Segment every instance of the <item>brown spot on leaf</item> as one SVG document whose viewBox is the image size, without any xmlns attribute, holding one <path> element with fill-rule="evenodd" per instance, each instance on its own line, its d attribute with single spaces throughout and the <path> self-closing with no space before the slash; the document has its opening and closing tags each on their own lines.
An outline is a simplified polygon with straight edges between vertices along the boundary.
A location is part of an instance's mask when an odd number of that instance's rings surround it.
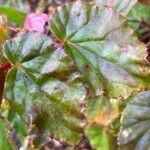
<svg viewBox="0 0 150 150">
<path fill-rule="evenodd" d="M 118 119 L 119 114 L 118 111 L 114 111 L 110 112 L 110 111 L 104 109 L 104 110 L 101 111 L 94 120 L 94 122 L 103 126 L 107 126 L 113 122 L 117 117 Z"/>
<path fill-rule="evenodd" d="M 114 120 L 118 118 L 120 114 L 118 105 L 114 103 L 112 103 L 109 101 L 105 103 L 104 102 L 103 107 L 100 108 L 99 112 L 97 112 L 97 113 L 93 119 L 92 122 L 93 123 L 99 124 L 101 126 L 105 126 L 105 127 L 110 125 Z"/>
<path fill-rule="evenodd" d="M 79 11 L 76 15 L 79 17 L 81 14 Z"/>
</svg>

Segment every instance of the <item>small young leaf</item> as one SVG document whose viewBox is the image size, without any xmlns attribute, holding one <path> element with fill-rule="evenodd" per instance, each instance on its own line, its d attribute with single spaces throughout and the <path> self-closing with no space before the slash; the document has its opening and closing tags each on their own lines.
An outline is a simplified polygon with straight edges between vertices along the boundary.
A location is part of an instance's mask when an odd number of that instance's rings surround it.
<svg viewBox="0 0 150 150">
<path fill-rule="evenodd" d="M 20 12 L 22 12 L 27 13 L 29 10 L 29 3 L 24 1 L 25 0 L 0 0 L 1 6 L 5 7 L 9 7 L 14 8 Z"/>
<path fill-rule="evenodd" d="M 27 123 L 35 126 L 40 134 L 45 133 L 45 132 L 49 135 L 53 136 L 61 141 L 65 141 L 71 144 L 77 144 L 81 140 L 82 134 L 82 130 L 84 126 L 85 120 L 84 121 L 83 106 L 84 100 L 86 97 L 86 90 L 82 82 L 80 82 L 80 76 L 75 67 L 72 59 L 64 52 L 62 48 L 52 43 L 52 39 L 48 37 L 37 32 L 29 32 L 11 40 L 6 42 L 4 46 L 5 48 L 5 54 L 9 61 L 12 63 L 13 67 L 8 73 L 5 86 L 5 96 L 7 100 L 9 100 L 11 108 L 21 116 Z"/>
<path fill-rule="evenodd" d="M 110 134 L 104 129 L 97 126 L 90 126 L 92 127 L 88 127 L 86 130 L 86 134 L 88 137 L 92 146 L 97 150 L 111 150 L 113 145 L 112 146 L 111 139 L 111 134 Z"/>
<path fill-rule="evenodd" d="M 121 122 L 122 127 L 118 136 L 118 140 L 122 150 L 123 148 L 127 149 L 144 150 L 146 150 L 150 149 L 150 91 L 146 91 L 132 97 L 131 100 L 132 101 L 128 103 L 122 115 Z"/>
<path fill-rule="evenodd" d="M 143 5 L 138 3 L 139 4 L 137 4 L 133 7 L 128 15 L 128 18 L 129 24 L 136 32 L 140 36 L 145 32 L 149 32 L 150 28 L 150 21 L 149 23 L 150 17 L 150 7 L 147 7 Z"/>
</svg>

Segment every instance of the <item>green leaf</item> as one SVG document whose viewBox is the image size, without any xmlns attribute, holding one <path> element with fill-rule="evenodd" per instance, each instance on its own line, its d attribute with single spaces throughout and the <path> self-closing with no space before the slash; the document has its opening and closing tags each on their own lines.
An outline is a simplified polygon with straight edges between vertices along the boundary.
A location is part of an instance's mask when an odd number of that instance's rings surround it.
<svg viewBox="0 0 150 150">
<path fill-rule="evenodd" d="M 18 139 L 18 143 L 21 144 L 19 143 L 23 144 L 24 140 L 27 135 L 27 130 L 25 124 L 18 114 L 10 109 L 9 103 L 5 100 L 3 100 L 3 102 L 1 106 L 1 112 L 3 117 L 5 117 L 11 126 L 15 131 L 15 133 Z"/>
<path fill-rule="evenodd" d="M 150 91 L 146 91 L 132 97 L 130 102 L 129 102 L 122 115 L 121 122 L 121 126 L 122 124 L 121 130 L 118 136 L 118 140 L 121 147 L 121 149 L 129 149 L 142 150 L 146 150 L 150 149 Z"/>
<path fill-rule="evenodd" d="M 8 73 L 5 85 L 5 98 L 9 101 L 11 108 L 21 116 L 27 123 L 35 126 L 38 130 L 39 134 L 46 133 L 49 135 L 53 136 L 61 141 L 66 141 L 72 144 L 77 144 L 81 140 L 82 134 L 82 130 L 84 126 L 85 120 L 84 121 L 83 106 L 84 100 L 86 97 L 86 90 L 83 84 L 80 80 L 80 75 L 75 66 L 72 58 L 65 53 L 62 48 L 57 45 L 53 44 L 51 38 L 41 34 L 37 32 L 30 32 L 21 35 L 16 38 L 6 42 L 4 46 L 5 48 L 5 54 L 8 59 L 13 65 L 12 69 Z"/>
<path fill-rule="evenodd" d="M 8 18 L 8 22 L 16 25 L 20 27 L 23 26 L 26 14 L 19 11 L 11 7 L 0 7 L 0 14 L 5 14 Z"/>
<path fill-rule="evenodd" d="M 101 95 L 105 95 L 108 97 L 115 98 L 122 97 L 122 99 L 126 99 L 130 96 L 132 92 L 141 90 L 146 88 L 150 88 L 150 69 L 149 65 L 145 59 L 146 53 L 146 47 L 134 36 L 133 31 L 127 24 L 126 19 L 120 16 L 112 9 L 107 7 L 105 8 L 96 7 L 92 5 L 88 4 L 84 4 L 78 1 L 70 4 L 66 4 L 58 8 L 50 22 L 50 27 L 57 39 L 64 43 L 65 48 L 66 52 L 70 54 L 75 60 L 79 70 L 82 74 L 82 76 L 91 89 L 96 93 L 93 94 L 97 96 Z"/>
<path fill-rule="evenodd" d="M 86 109 L 87 111 L 87 119 L 89 127 L 86 129 L 87 133 L 87 135 L 91 143 L 96 150 L 110 150 L 115 149 L 117 148 L 116 137 L 116 133 L 118 133 L 118 130 L 120 126 L 118 128 L 120 115 L 120 110 L 118 100 L 114 99 L 110 99 L 110 100 L 105 97 L 101 97 L 103 96 L 99 97 L 90 97 L 88 100 Z"/>
<path fill-rule="evenodd" d="M 101 7 L 106 7 L 104 6 L 112 7 L 114 9 L 120 14 L 124 16 L 126 16 L 129 12 L 132 7 L 137 1 L 135 0 L 94 0 L 96 4 L 100 6 Z"/>
<path fill-rule="evenodd" d="M 1 68 L 1 63 L 2 63 L 6 62 L 6 58 L 4 57 L 2 53 L 3 45 L 3 44 L 6 40 L 7 39 L 8 39 L 7 23 L 7 17 L 4 15 L 0 15 L 0 66 Z M 5 79 L 6 72 L 2 70 L 0 70 L 0 105 L 1 103 L 1 102 L 3 96 L 3 92 Z"/>
<path fill-rule="evenodd" d="M 16 147 L 13 141 L 11 134 L 11 129 L 8 123 L 0 116 L 0 149 L 3 150 L 16 150 Z"/>
<path fill-rule="evenodd" d="M 131 27 L 137 32 L 139 36 L 145 32 L 149 31 L 150 29 L 150 21 L 149 23 L 150 17 L 150 7 L 147 7 L 143 5 L 138 3 L 139 4 L 137 4 L 133 7 L 128 15 L 128 20 Z"/>
<path fill-rule="evenodd" d="M 107 130 L 104 129 L 97 126 L 90 126 L 92 127 L 88 127 L 86 130 L 86 134 L 88 137 L 92 146 L 97 150 L 112 150 L 111 136 L 112 135 L 108 133 Z"/>
</svg>

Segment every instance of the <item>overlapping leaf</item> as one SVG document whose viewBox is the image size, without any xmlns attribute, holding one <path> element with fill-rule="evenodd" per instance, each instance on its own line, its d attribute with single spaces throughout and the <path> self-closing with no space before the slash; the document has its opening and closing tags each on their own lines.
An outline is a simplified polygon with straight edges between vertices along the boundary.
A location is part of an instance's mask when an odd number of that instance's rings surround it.
<svg viewBox="0 0 150 150">
<path fill-rule="evenodd" d="M 122 127 L 118 137 L 118 140 L 122 150 L 123 148 L 127 149 L 144 150 L 146 150 L 150 149 L 150 91 L 145 91 L 131 98 L 131 102 L 129 102 L 123 113 L 121 121 Z"/>
<path fill-rule="evenodd" d="M 149 65 L 145 59 L 146 53 L 146 49 L 144 45 L 133 35 L 133 30 L 129 28 L 125 19 L 117 14 L 112 8 L 106 7 L 98 7 L 88 4 L 84 4 L 78 1 L 70 4 L 66 4 L 58 8 L 50 23 L 50 27 L 52 31 L 59 40 L 64 44 L 66 52 L 71 54 L 74 58 L 79 69 L 82 75 L 89 87 L 95 91 L 95 95 L 106 95 L 109 97 L 116 97 L 114 98 L 122 97 L 122 99 L 127 99 L 133 91 L 137 91 L 146 88 L 150 88 L 150 79 L 149 77 L 150 73 L 150 69 Z"/>
<path fill-rule="evenodd" d="M 138 3 L 139 4 L 137 4 L 133 7 L 128 15 L 128 19 L 129 23 L 134 30 L 136 30 L 136 31 L 141 38 L 142 34 L 144 36 L 143 34 L 149 32 L 150 28 L 150 7 L 147 7 L 143 5 Z M 148 35 L 147 33 L 147 36 L 145 35 L 146 36 L 145 39 Z M 141 39 L 142 41 L 142 38 Z"/>
<path fill-rule="evenodd" d="M 102 7 L 108 6 L 106 7 L 111 7 L 120 14 L 124 16 L 126 16 L 132 7 L 137 1 L 138 0 L 95 0 L 95 3 Z"/>
<path fill-rule="evenodd" d="M 19 146 L 24 142 L 24 139 L 27 134 L 27 130 L 25 124 L 18 114 L 10 109 L 10 107 L 7 101 L 5 100 L 4 100 L 1 106 L 1 112 L 2 114 L 9 123 L 14 130 L 14 132 L 16 136 L 18 141 L 17 142 Z"/>
<path fill-rule="evenodd" d="M 10 128 L 7 122 L 0 116 L 0 149 L 3 150 L 16 150 L 16 148 L 15 143 L 14 143 L 10 133 Z"/>
<path fill-rule="evenodd" d="M 84 116 L 82 108 L 86 95 L 86 91 L 84 86 L 82 82 L 80 82 L 80 77 L 79 72 L 77 72 L 72 59 L 64 52 L 62 48 L 57 46 L 53 44 L 51 38 L 36 32 L 30 32 L 25 34 L 21 35 L 16 38 L 5 43 L 5 54 L 7 58 L 13 65 L 12 69 L 8 73 L 5 86 L 5 95 L 7 100 L 9 100 L 11 108 L 15 111 L 19 113 L 22 118 L 29 124 L 35 125 L 38 130 L 39 134 L 46 133 L 62 141 L 66 141 L 70 143 L 77 143 L 81 140 L 82 134 L 82 129 L 85 123 Z"/>
<path fill-rule="evenodd" d="M 90 126 L 92 127 L 88 127 L 86 130 L 86 133 L 89 139 L 91 144 L 93 147 L 94 148 L 97 150 L 109 150 L 113 149 L 113 145 L 115 145 L 115 143 L 112 144 L 112 139 L 111 134 L 109 134 L 107 130 L 104 129 L 97 126 Z"/>
<path fill-rule="evenodd" d="M 120 116 L 120 111 L 119 104 L 118 100 L 114 99 L 110 99 L 110 100 L 105 97 L 101 97 L 91 97 L 88 99 L 87 106 L 87 118 L 89 127 L 86 130 L 87 136 L 90 140 L 91 143 L 96 150 L 104 150 L 102 149 L 110 150 L 117 146 L 118 145 L 112 140 L 116 138 L 115 136 L 115 132 L 118 132 L 118 126 L 115 125 L 117 121 L 117 123 L 118 123 Z M 95 126 L 92 125 L 97 125 Z M 113 141 L 113 145 L 112 142 Z"/>
</svg>

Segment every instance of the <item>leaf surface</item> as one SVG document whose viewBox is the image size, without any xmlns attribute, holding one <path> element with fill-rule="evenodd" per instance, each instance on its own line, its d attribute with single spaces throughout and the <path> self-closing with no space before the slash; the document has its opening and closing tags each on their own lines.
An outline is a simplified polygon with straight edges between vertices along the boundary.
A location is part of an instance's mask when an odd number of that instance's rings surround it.
<svg viewBox="0 0 150 150">
<path fill-rule="evenodd" d="M 149 77 L 150 73 L 150 69 L 149 65 L 145 59 L 146 53 L 146 47 L 134 36 L 133 31 L 127 24 L 126 20 L 115 12 L 112 8 L 106 7 L 103 8 L 94 6 L 89 4 L 85 4 L 79 1 L 78 2 L 66 4 L 58 8 L 50 23 L 50 27 L 52 31 L 55 35 L 57 39 L 64 43 L 65 48 L 66 52 L 72 56 L 75 60 L 84 80 L 94 92 L 96 96 L 102 95 L 106 95 L 115 98 L 122 97 L 122 99 L 126 99 L 130 96 L 132 92 L 141 90 L 146 88 L 150 88 L 150 79 Z"/>
<path fill-rule="evenodd" d="M 72 58 L 65 53 L 62 48 L 52 43 L 52 39 L 48 37 L 37 32 L 29 32 L 5 43 L 5 54 L 8 59 L 13 65 L 12 69 L 8 73 L 5 86 L 5 96 L 7 100 L 9 100 L 10 105 L 13 110 L 19 113 L 20 116 L 29 124 L 35 125 L 38 130 L 39 134 L 46 133 L 51 136 L 53 136 L 61 141 L 66 141 L 72 144 L 77 144 L 81 140 L 82 134 L 82 130 L 85 123 L 82 102 L 83 104 L 86 97 L 86 90 L 83 84 L 80 80 L 80 75 L 75 66 Z"/>
<path fill-rule="evenodd" d="M 121 147 L 121 149 L 129 149 L 142 150 L 146 150 L 150 149 L 150 108 L 150 91 L 146 91 L 132 97 L 130 102 L 127 105 L 127 106 L 124 111 L 121 120 L 121 127 L 122 125 L 120 132 L 118 136 L 118 140 Z"/>
<path fill-rule="evenodd" d="M 106 130 L 100 127 L 96 126 L 90 126 L 92 127 L 88 127 L 86 130 L 86 134 L 88 137 L 92 146 L 97 150 L 110 150 L 112 149 L 111 136 Z"/>
</svg>

